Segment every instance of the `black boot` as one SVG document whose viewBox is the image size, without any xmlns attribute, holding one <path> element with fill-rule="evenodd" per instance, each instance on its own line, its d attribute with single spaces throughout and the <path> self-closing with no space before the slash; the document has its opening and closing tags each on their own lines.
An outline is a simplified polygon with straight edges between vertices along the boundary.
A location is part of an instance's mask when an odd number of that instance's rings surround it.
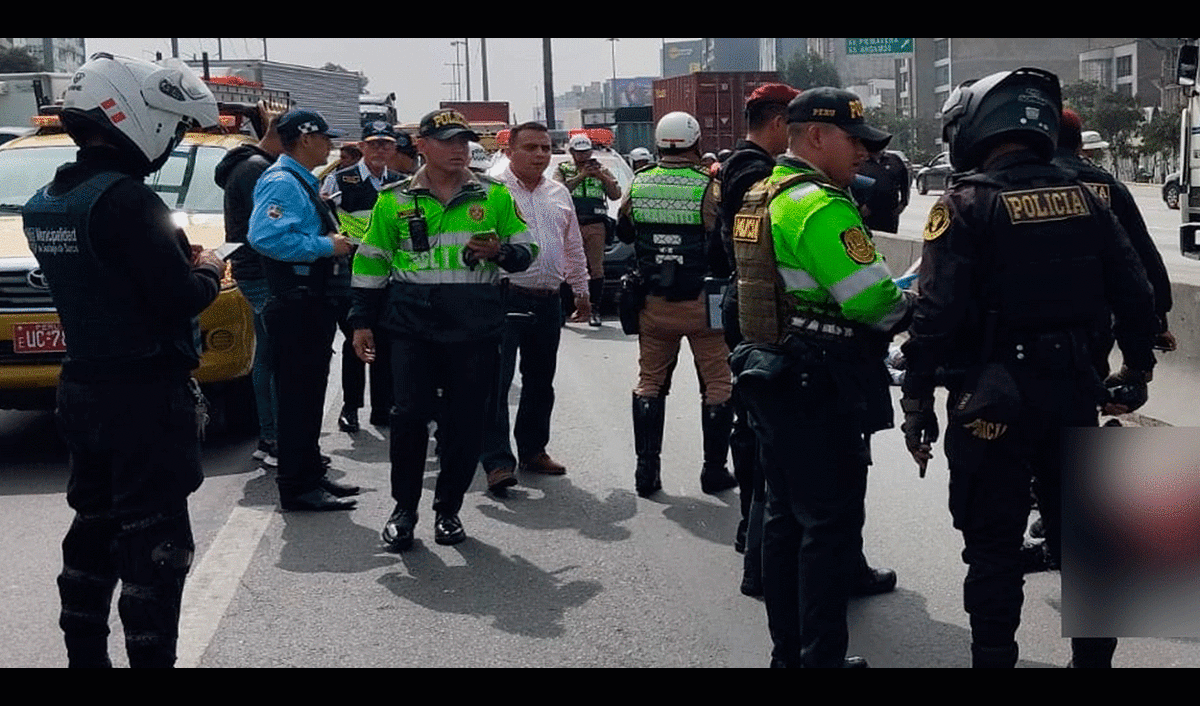
<svg viewBox="0 0 1200 706">
<path fill-rule="evenodd" d="M 971 644 L 972 668 L 1015 668 L 1018 657 L 1018 646 L 1015 642 L 1010 645 L 1003 647 L 987 647 Z"/>
<path fill-rule="evenodd" d="M 1117 644 L 1117 638 L 1072 638 L 1071 642 L 1072 652 L 1072 659 L 1068 666 L 1074 668 L 1112 668 L 1112 660 Z"/>
<path fill-rule="evenodd" d="M 743 577 L 740 589 L 742 594 L 752 597 L 763 597 L 762 572 L 762 529 L 764 502 L 756 498 L 751 503 L 747 521 L 746 543 L 745 554 L 743 560 Z"/>
<path fill-rule="evenodd" d="M 704 493 L 713 494 L 737 487 L 737 481 L 729 471 L 726 465 L 733 419 L 733 409 L 731 403 L 727 402 L 719 405 L 705 405 L 702 410 L 702 423 L 704 462 L 701 474 L 701 486 Z"/>
<path fill-rule="evenodd" d="M 602 326 L 602 322 L 600 314 L 603 301 L 603 296 L 604 278 L 595 278 L 589 280 L 588 285 L 591 308 L 591 317 L 589 321 L 589 325 L 596 327 Z"/>
<path fill-rule="evenodd" d="M 661 489 L 660 462 L 665 411 L 665 400 L 661 397 L 642 397 L 634 393 L 632 403 L 635 450 L 638 459 L 635 474 L 635 488 L 639 496 L 646 497 Z"/>
</svg>

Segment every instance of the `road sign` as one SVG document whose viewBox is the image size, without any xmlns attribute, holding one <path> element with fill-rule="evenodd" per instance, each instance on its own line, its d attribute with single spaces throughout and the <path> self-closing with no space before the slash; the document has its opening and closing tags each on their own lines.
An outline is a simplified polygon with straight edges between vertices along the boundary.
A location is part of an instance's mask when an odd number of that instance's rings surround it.
<svg viewBox="0 0 1200 706">
<path fill-rule="evenodd" d="M 847 54 L 878 54 L 909 53 L 913 52 L 913 38 L 847 38 L 846 43 Z"/>
</svg>

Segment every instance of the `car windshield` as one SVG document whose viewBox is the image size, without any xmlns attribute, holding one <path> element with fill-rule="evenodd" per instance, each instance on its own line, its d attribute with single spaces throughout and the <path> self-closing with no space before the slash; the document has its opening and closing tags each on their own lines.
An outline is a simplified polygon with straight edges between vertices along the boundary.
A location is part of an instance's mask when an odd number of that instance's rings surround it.
<svg viewBox="0 0 1200 706">
<path fill-rule="evenodd" d="M 192 212 L 221 213 L 223 208 L 223 192 L 212 179 L 216 166 L 227 152 L 222 147 L 184 145 L 175 150 L 162 169 L 149 177 L 145 182 L 159 194 L 170 208 Z M 11 212 L 19 210 L 39 188 L 50 182 L 59 166 L 75 159 L 77 148 L 73 146 L 49 146 L 47 147 L 0 150 L 0 209 Z"/>
</svg>

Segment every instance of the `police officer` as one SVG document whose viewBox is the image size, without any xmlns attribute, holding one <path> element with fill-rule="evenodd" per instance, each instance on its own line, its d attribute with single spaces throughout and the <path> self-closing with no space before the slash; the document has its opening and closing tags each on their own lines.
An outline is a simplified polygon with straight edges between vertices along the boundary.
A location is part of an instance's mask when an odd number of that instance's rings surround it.
<svg viewBox="0 0 1200 706">
<path fill-rule="evenodd" d="M 588 324 L 598 327 L 602 325 L 600 315 L 604 281 L 603 263 L 608 220 L 608 200 L 621 199 L 621 188 L 614 175 L 593 158 L 593 144 L 586 135 L 578 134 L 569 139 L 568 148 L 572 160 L 561 163 L 555 171 L 555 178 L 565 184 L 573 199 L 583 238 L 589 273 L 589 294 L 591 302 L 591 316 Z"/>
<path fill-rule="evenodd" d="M 759 443 L 766 488 L 763 547 L 763 587 L 773 645 L 773 667 L 866 666 L 860 658 L 846 659 L 848 636 L 846 605 L 854 586 L 866 570 L 862 557 L 862 535 L 870 434 L 893 424 L 884 355 L 890 335 L 905 323 L 910 306 L 871 241 L 848 190 L 869 149 L 880 149 L 891 136 L 865 123 L 862 102 L 850 91 L 825 87 L 804 91 L 788 104 L 788 153 L 780 157 L 772 175 L 745 194 L 743 210 L 735 217 L 732 236 L 737 260 L 739 323 L 743 339 L 729 359 Z"/>
<path fill-rule="evenodd" d="M 1058 166 L 1076 173 L 1080 180 L 1092 188 L 1111 209 L 1124 229 L 1141 260 L 1154 291 L 1156 323 L 1156 346 L 1164 351 L 1176 350 L 1176 341 L 1169 329 L 1167 316 L 1173 304 L 1170 280 L 1161 256 L 1127 187 L 1105 170 L 1083 156 L 1081 121 L 1077 113 L 1069 109 L 1064 109 L 1056 153 L 1053 161 Z M 1107 375 L 1107 350 L 1104 350 L 1101 363 Z"/>
<path fill-rule="evenodd" d="M 201 361 L 198 315 L 216 298 L 224 266 L 218 256 L 190 245 L 163 202 L 142 180 L 161 167 L 190 125 L 210 127 L 219 123 L 213 94 L 179 60 L 154 63 L 97 53 L 76 72 L 63 100 L 62 123 L 80 149 L 75 162 L 61 166 L 52 181 L 23 207 L 25 236 L 48 281 L 67 342 L 55 413 L 71 456 L 67 501 L 76 514 L 63 543 L 63 570 L 58 580 L 62 606 L 61 619 L 70 667 L 111 667 L 107 649 L 109 607 L 118 580 L 123 585 L 118 603 L 131 667 L 173 667 L 184 580 L 195 551 L 186 499 L 202 482 L 199 435 L 203 427 L 203 399 L 190 373 Z"/>
<path fill-rule="evenodd" d="M 325 394 L 339 305 L 337 298 L 339 268 L 347 267 L 343 258 L 351 252 L 352 242 L 339 232 L 338 223 L 318 193 L 319 184 L 311 171 L 325 162 L 332 145 L 331 138 L 343 136 L 341 131 L 332 130 L 319 112 L 295 108 L 279 118 L 277 129 L 284 151 L 256 184 L 248 237 L 250 245 L 260 253 L 271 296 L 263 315 L 274 345 L 278 412 L 278 485 L 282 510 L 317 511 L 353 509 L 355 501 L 344 499 L 360 492 L 358 487 L 329 479 L 319 446 Z"/>
<path fill-rule="evenodd" d="M 1104 394 L 1093 360 L 1093 333 L 1114 314 L 1116 337 L 1124 358 L 1123 382 L 1144 392 L 1154 364 L 1150 341 L 1156 331 L 1152 292 L 1136 252 L 1106 205 L 1074 175 L 1051 164 L 1062 110 L 1058 78 L 1043 69 L 1024 68 L 965 83 L 953 92 L 943 108 L 943 136 L 958 176 L 929 213 L 920 271 L 920 294 L 904 351 L 908 367 L 903 386 L 904 431 L 906 443 L 923 474 L 939 429 L 932 399 L 939 367 L 949 392 L 945 446 L 950 469 L 950 510 L 965 543 L 964 605 L 970 617 L 974 667 L 1013 667 L 1019 655 L 1015 638 L 1023 600 L 1022 542 L 1030 508 L 1031 475 L 1045 520 L 1048 545 L 1058 546 L 1061 525 L 1059 514 L 1062 430 L 1067 426 L 1094 427 Z M 1116 640 L 1073 639 L 1073 661 L 1076 666 L 1108 666 Z M 1108 405 L 1110 411 L 1129 411 L 1137 402 L 1125 401 L 1122 406 Z"/>
<path fill-rule="evenodd" d="M 408 549 L 413 542 L 427 454 L 428 424 L 434 417 L 438 389 L 442 388 L 445 405 L 439 414 L 440 466 L 433 504 L 435 541 L 446 546 L 459 543 L 467 538 L 458 514 L 480 457 L 488 394 L 495 385 L 495 369 L 506 315 L 499 285 L 501 269 L 513 273 L 526 269 L 538 251 L 507 189 L 500 183 L 469 170 L 469 139 L 479 139 L 460 112 L 440 109 L 426 115 L 419 124 L 418 147 L 427 162 L 413 177 L 379 193 L 363 243 L 354 257 L 354 302 L 351 314 L 356 352 L 368 363 L 378 357 L 373 329 L 383 328 L 391 338 L 395 389 L 390 438 L 391 484 L 396 507 L 383 528 L 382 539 L 393 551 Z"/>
<path fill-rule="evenodd" d="M 385 121 L 374 121 L 364 126 L 360 146 L 365 157 L 356 164 L 336 172 L 327 178 L 322 190 L 335 205 L 337 216 L 343 232 L 356 242 L 361 242 L 379 191 L 386 185 L 401 180 L 402 174 L 389 170 L 388 163 L 396 152 L 397 137 L 393 126 Z M 363 393 L 366 382 L 366 366 L 353 351 L 353 331 L 348 322 L 351 269 L 347 265 L 338 273 L 345 286 L 344 311 L 339 317 L 339 325 L 345 337 L 342 354 L 342 371 L 343 405 L 338 419 L 339 429 L 351 433 L 359 431 L 358 409 L 364 405 Z M 392 386 L 385 336 L 379 340 L 380 356 L 370 367 L 371 411 L 369 421 L 373 426 L 387 426 L 390 422 Z"/>
<path fill-rule="evenodd" d="M 704 464 L 701 472 L 701 489 L 706 493 L 717 493 L 737 485 L 726 467 L 732 414 L 728 351 L 720 331 L 709 327 L 703 295 L 704 277 L 711 272 L 723 277 L 728 275 L 728 263 L 719 244 L 715 242 L 715 202 L 710 178 L 699 162 L 700 127 L 695 118 L 684 112 L 672 112 L 662 118 L 656 126 L 655 136 L 660 162 L 637 173 L 621 211 L 618 234 L 622 241 L 635 244 L 638 270 L 647 287 L 646 303 L 639 316 L 639 379 L 632 401 L 637 467 L 634 480 L 638 494 L 645 498 L 661 488 L 660 465 L 666 391 L 682 337 L 688 337 L 700 380 L 703 403 Z"/>
<path fill-rule="evenodd" d="M 718 176 L 718 220 L 722 241 L 735 276 L 736 272 L 731 236 L 734 217 L 741 209 L 744 195 L 754 184 L 771 175 L 776 156 L 786 151 L 788 139 L 787 105 L 799 92 L 786 84 L 766 84 L 757 88 L 747 97 L 745 109 L 748 130 L 745 138 L 737 142 L 733 151 L 722 161 Z M 735 414 L 730 442 L 734 471 L 740 489 L 741 517 L 735 539 L 735 549 L 746 552 L 741 590 L 747 595 L 762 596 L 761 565 L 762 513 L 765 502 L 762 474 L 756 468 L 756 443 L 744 406 L 740 401 L 736 385 L 732 397 Z M 732 350 L 742 340 L 737 322 L 736 285 L 727 288 L 722 308 L 726 344 Z"/>
</svg>

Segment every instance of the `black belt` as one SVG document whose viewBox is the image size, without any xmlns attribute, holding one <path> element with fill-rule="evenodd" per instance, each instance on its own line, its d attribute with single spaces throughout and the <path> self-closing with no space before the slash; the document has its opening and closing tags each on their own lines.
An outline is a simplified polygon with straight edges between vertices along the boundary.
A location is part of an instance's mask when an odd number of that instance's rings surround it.
<svg viewBox="0 0 1200 706">
<path fill-rule="evenodd" d="M 559 296 L 559 290 L 550 290 L 526 288 L 518 285 L 512 284 L 510 280 L 509 287 L 510 291 L 522 294 L 526 296 L 537 298 L 546 298 Z"/>
<path fill-rule="evenodd" d="M 807 335 L 830 336 L 840 338 L 854 338 L 857 334 L 855 328 L 847 325 L 833 323 L 805 317 L 793 317 L 787 327 L 786 332 Z"/>
</svg>

